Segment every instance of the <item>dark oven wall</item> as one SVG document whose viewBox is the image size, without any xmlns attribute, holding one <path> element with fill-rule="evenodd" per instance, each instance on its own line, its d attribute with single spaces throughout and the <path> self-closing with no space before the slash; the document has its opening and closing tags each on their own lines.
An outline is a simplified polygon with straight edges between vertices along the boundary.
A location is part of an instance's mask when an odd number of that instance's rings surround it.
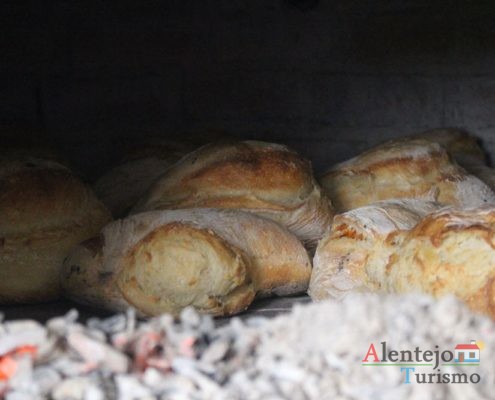
<svg viewBox="0 0 495 400">
<path fill-rule="evenodd" d="M 494 6 L 487 2 L 384 1 L 260 0 L 239 1 L 227 0 L 76 2 L 56 0 L 41 1 L 2 2 L 0 17 L 1 34 L 0 89 L 0 128 L 4 135 L 53 141 L 86 173 L 94 177 L 117 158 L 119 145 L 127 139 L 146 135 L 165 136 L 188 130 L 219 129 L 236 136 L 284 142 L 311 158 L 317 171 L 347 158 L 384 139 L 437 126 L 464 127 L 481 137 L 487 150 L 494 152 L 495 44 Z"/>
</svg>

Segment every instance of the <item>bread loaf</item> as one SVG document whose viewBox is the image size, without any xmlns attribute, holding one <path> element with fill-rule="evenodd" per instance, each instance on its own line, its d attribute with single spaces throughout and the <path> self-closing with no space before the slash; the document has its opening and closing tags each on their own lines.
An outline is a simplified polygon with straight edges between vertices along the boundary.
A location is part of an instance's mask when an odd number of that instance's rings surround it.
<svg viewBox="0 0 495 400">
<path fill-rule="evenodd" d="M 206 131 L 185 133 L 178 137 L 147 137 L 136 143 L 134 142 L 127 144 L 124 154 L 119 164 L 108 171 L 97 180 L 93 186 L 96 194 L 111 211 L 114 217 L 122 217 L 126 215 L 138 199 L 142 197 L 158 177 L 162 175 L 168 168 L 186 154 L 209 142 L 222 140 L 225 133 L 217 131 L 207 130 Z"/>
<path fill-rule="evenodd" d="M 475 137 L 471 135 L 467 132 L 456 128 L 442 128 L 438 129 L 434 129 L 418 134 L 410 136 L 413 138 L 421 138 L 438 143 L 443 146 L 468 173 L 475 176 L 493 190 L 495 190 L 495 170 L 487 165 L 487 159 L 485 153 Z"/>
<path fill-rule="evenodd" d="M 0 157 L 0 164 L 0 304 L 29 303 L 54 300 L 60 295 L 59 275 L 63 259 L 74 245 L 95 235 L 110 219 L 110 215 L 106 208 L 97 200 L 91 189 L 84 184 L 65 167 L 55 162 L 25 156 L 21 158 Z"/>
<path fill-rule="evenodd" d="M 158 142 L 152 141 L 151 144 L 137 145 L 133 148 L 129 150 L 127 154 L 120 164 L 109 170 L 96 181 L 93 186 L 96 194 L 111 211 L 114 217 L 121 217 L 126 215 L 130 209 L 146 192 L 156 179 L 161 175 L 174 163 L 182 156 L 192 149 L 185 144 L 176 141 Z"/>
<path fill-rule="evenodd" d="M 311 269 L 309 258 L 304 248 L 297 238 L 274 222 L 236 210 L 192 209 L 188 210 L 156 211 L 141 213 L 112 223 L 104 228 L 99 238 L 82 244 L 75 249 L 65 262 L 62 278 L 64 288 L 68 297 L 80 302 L 118 310 L 129 304 L 137 308 L 144 315 L 154 315 L 164 312 L 176 314 L 185 306 L 193 306 L 202 312 L 218 315 L 234 314 L 243 310 L 250 304 L 256 292 L 262 295 L 298 293 L 307 290 Z"/>
<path fill-rule="evenodd" d="M 252 141 L 207 145 L 185 156 L 156 181 L 149 191 L 134 207 L 133 213 L 158 209 L 200 208 L 233 208 L 251 212 L 276 221 L 285 226 L 309 246 L 314 246 L 331 223 L 333 212 L 331 203 L 322 193 L 312 174 L 310 163 L 298 156 L 298 154 L 281 145 Z"/>
<path fill-rule="evenodd" d="M 401 293 L 408 292 L 424 292 L 437 297 L 449 294 L 454 294 L 464 301 L 474 310 L 495 317 L 495 207 L 491 206 L 482 208 L 466 210 L 446 209 L 430 214 L 405 235 L 400 247 L 391 257 L 387 266 L 384 283 L 388 291 Z"/>
<path fill-rule="evenodd" d="M 474 165 L 476 164 L 472 164 L 466 167 L 469 173 L 475 176 L 483 182 L 489 187 L 493 190 L 495 190 L 495 169 L 491 167 L 484 165 L 480 164 Z"/>
<path fill-rule="evenodd" d="M 313 262 L 313 269 L 308 292 L 313 300 L 322 300 L 328 298 L 340 298 L 350 291 L 376 291 L 381 290 L 384 278 L 384 271 L 390 256 L 396 249 L 398 245 L 398 233 L 410 230 L 426 215 L 440 208 L 438 203 L 412 199 L 403 199 L 378 202 L 371 205 L 355 209 L 335 216 L 331 231 L 326 234 L 319 243 L 316 252 Z"/>
<path fill-rule="evenodd" d="M 98 179 L 93 186 L 96 194 L 101 200 L 111 211 L 114 217 L 122 217 L 126 215 L 130 209 L 149 188 L 158 177 L 164 173 L 169 166 L 173 164 L 173 160 L 165 158 L 153 157 L 133 160 L 119 165 L 113 168 Z"/>
<path fill-rule="evenodd" d="M 485 165 L 487 160 L 484 152 L 476 138 L 466 131 L 461 129 L 453 128 L 436 128 L 412 135 L 408 138 L 415 139 L 423 139 L 437 143 L 444 147 L 454 158 L 461 166 L 466 167 L 470 165 Z"/>
<path fill-rule="evenodd" d="M 148 136 L 134 140 L 129 141 L 124 147 L 124 153 L 122 159 L 123 162 L 152 157 L 164 158 L 177 160 L 186 154 L 208 143 L 215 143 L 233 139 L 227 132 L 220 129 L 214 128 L 198 128 L 200 129 L 190 130 L 176 135 L 158 136 Z"/>
<path fill-rule="evenodd" d="M 408 139 L 387 142 L 368 151 L 352 159 L 337 165 L 324 175 L 321 180 L 322 185 L 337 210 L 341 212 L 364 206 L 378 201 L 399 198 L 414 198 L 435 201 L 447 205 L 452 205 L 462 207 L 474 207 L 495 202 L 495 193 L 486 185 L 477 178 L 469 174 L 452 159 L 444 148 L 436 143 L 419 139 Z"/>
</svg>

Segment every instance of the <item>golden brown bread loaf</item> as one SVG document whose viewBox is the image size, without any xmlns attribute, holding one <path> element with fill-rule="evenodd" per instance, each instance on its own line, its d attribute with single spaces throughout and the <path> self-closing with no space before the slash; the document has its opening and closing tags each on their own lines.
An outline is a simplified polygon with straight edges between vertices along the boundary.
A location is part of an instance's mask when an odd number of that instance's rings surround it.
<svg viewBox="0 0 495 400">
<path fill-rule="evenodd" d="M 452 293 L 463 300 L 474 310 L 495 317 L 495 207 L 489 206 L 483 208 L 466 210 L 446 209 L 435 212 L 429 215 L 404 236 L 399 250 L 392 255 L 386 268 L 385 284 L 388 291 L 401 293 L 418 291 L 430 294 L 437 297 Z"/>
<path fill-rule="evenodd" d="M 411 136 L 411 138 L 421 138 L 438 143 L 443 146 L 466 171 L 478 178 L 494 191 L 495 187 L 495 170 L 487 165 L 487 159 L 485 153 L 475 137 L 463 130 L 452 128 L 439 128 L 426 131 L 422 133 Z"/>
<path fill-rule="evenodd" d="M 475 207 L 485 204 L 495 203 L 495 193 L 486 185 L 477 178 L 469 174 L 453 161 L 445 149 L 435 142 L 418 139 L 408 139 L 387 142 L 368 151 L 352 159 L 335 166 L 321 178 L 321 184 L 337 210 L 341 212 L 371 204 L 378 201 L 399 198 L 415 198 L 436 201 L 443 204 L 464 207 Z"/>
<path fill-rule="evenodd" d="M 465 130 L 454 128 L 436 128 L 409 136 L 412 139 L 423 139 L 438 143 L 448 151 L 461 166 L 466 167 L 470 165 L 486 164 L 486 156 L 477 139 Z"/>
<path fill-rule="evenodd" d="M 116 310 L 132 304 L 141 314 L 154 315 L 164 312 L 176 314 L 183 308 L 190 305 L 202 312 L 218 315 L 227 315 L 239 312 L 248 307 L 257 292 L 262 295 L 299 293 L 307 289 L 311 271 L 310 261 L 304 248 L 297 238 L 274 222 L 238 210 L 190 209 L 146 212 L 113 222 L 103 229 L 99 239 L 91 240 L 78 246 L 65 261 L 62 277 L 63 286 L 68 297 L 80 302 Z"/>
<path fill-rule="evenodd" d="M 315 246 L 317 241 L 331 224 L 333 213 L 332 204 L 321 191 L 313 176 L 310 163 L 302 158 L 296 153 L 281 145 L 254 141 L 227 143 L 206 145 L 184 157 L 157 180 L 150 190 L 137 204 L 131 212 L 135 213 L 158 209 L 172 209 L 205 207 L 210 208 L 235 208 L 254 213 L 273 220 L 285 226 L 309 246 Z"/>
<path fill-rule="evenodd" d="M 17 159 L 2 157 L 0 164 L 0 304 L 41 302 L 56 299 L 60 293 L 59 274 L 63 259 L 74 245 L 95 235 L 110 219 L 110 213 L 96 198 L 91 189 L 84 184 L 65 167 L 55 162 L 29 157 Z"/>
<path fill-rule="evenodd" d="M 373 291 L 380 290 L 383 284 L 385 268 L 391 255 L 396 250 L 398 243 L 397 233 L 411 230 L 422 218 L 441 207 L 438 203 L 412 199 L 403 199 L 378 202 L 371 205 L 355 209 L 335 216 L 331 231 L 326 234 L 319 243 L 313 261 L 313 269 L 308 292 L 313 300 L 322 300 L 328 298 L 340 298 L 350 291 Z"/>
</svg>

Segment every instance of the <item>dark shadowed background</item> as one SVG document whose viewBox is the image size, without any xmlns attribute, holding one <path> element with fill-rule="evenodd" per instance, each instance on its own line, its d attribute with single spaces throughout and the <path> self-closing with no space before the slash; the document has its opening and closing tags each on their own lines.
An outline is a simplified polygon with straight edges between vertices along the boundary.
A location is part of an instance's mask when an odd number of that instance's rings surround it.
<svg viewBox="0 0 495 400">
<path fill-rule="evenodd" d="M 383 139 L 442 125 L 464 127 L 481 137 L 487 149 L 495 155 L 495 1 L 400 1 L 232 0 L 104 1 L 3 1 L 0 6 L 0 130 L 3 140 L 54 142 L 90 177 L 95 177 L 117 158 L 119 145 L 130 138 L 151 135 L 167 136 L 190 130 L 222 129 L 235 136 L 285 142 L 311 158 L 317 171 L 352 156 Z"/>
</svg>

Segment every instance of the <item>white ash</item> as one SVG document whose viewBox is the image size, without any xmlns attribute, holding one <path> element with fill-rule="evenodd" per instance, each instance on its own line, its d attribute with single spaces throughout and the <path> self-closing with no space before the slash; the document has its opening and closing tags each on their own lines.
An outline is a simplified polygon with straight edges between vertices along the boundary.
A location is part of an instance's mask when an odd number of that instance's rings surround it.
<svg viewBox="0 0 495 400">
<path fill-rule="evenodd" d="M 51 320 L 44 326 L 32 321 L 14 321 L 0 323 L 0 357 L 18 346 L 30 345 L 39 348 L 33 360 L 29 354 L 16 354 L 17 370 L 8 381 L 0 381 L 0 390 L 7 400 L 26 399 L 84 400 L 185 399 L 262 399 L 266 400 L 285 399 L 364 399 L 409 399 L 426 400 L 449 399 L 493 399 L 495 348 L 495 323 L 487 318 L 474 314 L 455 298 L 447 297 L 437 301 L 418 295 L 403 296 L 353 295 L 340 302 L 330 301 L 314 304 L 296 306 L 290 313 L 272 319 L 252 318 L 246 321 L 234 317 L 226 326 L 216 327 L 211 317 L 198 315 L 191 309 L 184 310 L 179 323 L 167 315 L 144 322 L 136 321 L 133 311 L 104 320 L 92 319 L 84 325 L 76 322 L 76 312 Z M 478 384 L 404 384 L 404 374 L 399 367 L 362 367 L 362 360 L 372 342 L 377 346 L 385 340 L 389 349 L 402 350 L 427 349 L 453 350 L 457 343 L 468 343 L 472 339 L 485 342 L 479 366 L 458 366 L 442 367 L 442 372 L 475 372 L 482 377 Z M 429 366 L 420 372 L 435 372 Z"/>
</svg>

